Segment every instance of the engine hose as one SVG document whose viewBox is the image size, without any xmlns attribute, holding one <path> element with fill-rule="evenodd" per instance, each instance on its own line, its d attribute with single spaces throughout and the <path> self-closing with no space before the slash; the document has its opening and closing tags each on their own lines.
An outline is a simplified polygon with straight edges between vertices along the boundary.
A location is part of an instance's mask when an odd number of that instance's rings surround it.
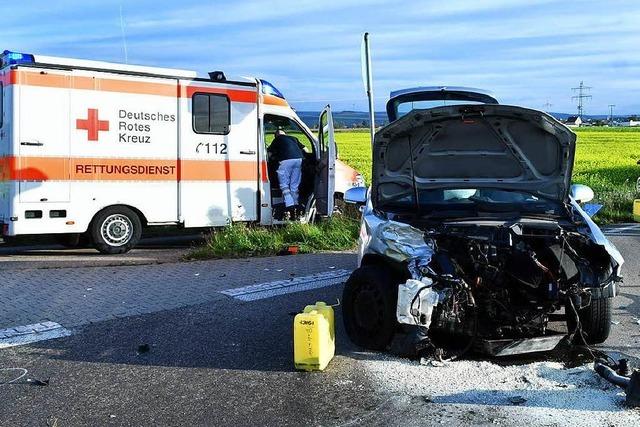
<svg viewBox="0 0 640 427">
<path fill-rule="evenodd" d="M 611 383 L 620 387 L 626 390 L 628 387 L 630 382 L 630 378 L 623 376 L 617 374 L 614 370 L 602 363 L 597 360 L 594 364 L 594 368 L 595 372 L 605 379 Z"/>
</svg>

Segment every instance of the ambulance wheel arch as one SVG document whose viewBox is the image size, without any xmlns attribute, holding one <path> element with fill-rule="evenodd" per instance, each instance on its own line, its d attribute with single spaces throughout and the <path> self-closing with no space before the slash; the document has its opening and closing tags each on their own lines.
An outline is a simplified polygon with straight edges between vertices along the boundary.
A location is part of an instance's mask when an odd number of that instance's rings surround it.
<svg viewBox="0 0 640 427">
<path fill-rule="evenodd" d="M 127 252 L 137 245 L 141 237 L 143 225 L 147 223 L 143 214 L 138 210 L 132 207 L 124 205 L 113 205 L 100 210 L 93 218 L 89 226 L 88 232 L 93 242 L 93 246 L 100 252 L 104 254 L 121 254 Z"/>
</svg>

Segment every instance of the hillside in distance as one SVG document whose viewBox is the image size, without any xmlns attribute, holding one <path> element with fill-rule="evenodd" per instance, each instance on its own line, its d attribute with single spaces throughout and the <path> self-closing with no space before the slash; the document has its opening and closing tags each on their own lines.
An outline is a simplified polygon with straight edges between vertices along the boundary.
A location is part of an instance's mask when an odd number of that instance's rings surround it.
<svg viewBox="0 0 640 427">
<path fill-rule="evenodd" d="M 356 111 L 333 111 L 332 113 L 335 127 L 339 129 L 354 128 L 364 128 L 369 127 L 369 117 L 368 112 Z M 312 111 L 295 111 L 305 124 L 311 128 L 317 129 L 320 112 Z M 389 123 L 386 112 L 375 112 L 376 126 L 383 126 Z M 576 115 L 571 113 L 565 113 L 549 112 L 552 116 L 561 121 L 563 121 L 570 117 Z M 584 115 L 585 120 L 605 120 L 609 117 L 605 115 Z M 614 118 L 621 121 L 627 120 L 627 116 L 617 114 Z"/>
</svg>

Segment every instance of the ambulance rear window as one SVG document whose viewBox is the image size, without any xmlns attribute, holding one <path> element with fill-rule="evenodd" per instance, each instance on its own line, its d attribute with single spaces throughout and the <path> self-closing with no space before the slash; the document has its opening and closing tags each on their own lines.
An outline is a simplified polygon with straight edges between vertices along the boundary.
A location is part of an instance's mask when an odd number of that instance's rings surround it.
<svg viewBox="0 0 640 427">
<path fill-rule="evenodd" d="M 192 108 L 193 114 L 193 129 L 195 133 L 204 134 L 228 134 L 230 122 L 230 103 L 229 99 L 226 95 L 198 93 L 193 96 L 193 104 Z"/>
</svg>

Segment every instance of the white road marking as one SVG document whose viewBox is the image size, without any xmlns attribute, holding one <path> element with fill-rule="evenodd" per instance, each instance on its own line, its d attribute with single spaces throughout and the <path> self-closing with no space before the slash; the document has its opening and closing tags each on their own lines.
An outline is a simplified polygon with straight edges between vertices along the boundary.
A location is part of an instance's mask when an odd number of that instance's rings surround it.
<svg viewBox="0 0 640 427">
<path fill-rule="evenodd" d="M 277 296 L 292 293 L 325 287 L 332 286 L 343 283 L 352 272 L 348 270 L 337 270 L 329 272 L 294 278 L 289 280 L 283 280 L 235 288 L 227 289 L 220 292 L 226 295 L 242 301 L 253 301 Z"/>
<path fill-rule="evenodd" d="M 47 321 L 40 323 L 1 329 L 0 330 L 0 349 L 29 344 L 40 341 L 69 336 L 73 333 L 56 322 Z"/>
</svg>

